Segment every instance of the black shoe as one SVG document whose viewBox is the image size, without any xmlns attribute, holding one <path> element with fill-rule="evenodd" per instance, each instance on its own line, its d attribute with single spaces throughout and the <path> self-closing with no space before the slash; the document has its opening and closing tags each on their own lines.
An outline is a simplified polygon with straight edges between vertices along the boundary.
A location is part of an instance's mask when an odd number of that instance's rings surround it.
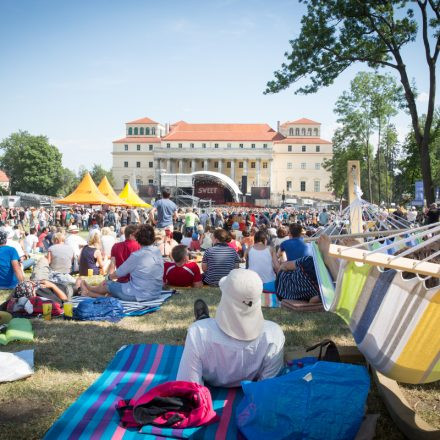
<svg viewBox="0 0 440 440">
<path fill-rule="evenodd" d="M 194 304 L 194 309 L 195 319 L 196 321 L 209 318 L 209 309 L 207 305 L 204 300 L 200 299 L 197 299 Z"/>
</svg>

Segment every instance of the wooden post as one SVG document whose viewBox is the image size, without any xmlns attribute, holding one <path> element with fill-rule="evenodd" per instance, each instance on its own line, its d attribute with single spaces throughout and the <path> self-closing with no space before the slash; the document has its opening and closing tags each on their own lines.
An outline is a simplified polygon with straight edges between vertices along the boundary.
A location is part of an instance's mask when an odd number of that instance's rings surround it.
<svg viewBox="0 0 440 440">
<path fill-rule="evenodd" d="M 348 192 L 348 199 L 350 207 L 350 233 L 353 234 L 363 233 L 362 220 L 362 211 L 361 204 L 356 202 L 359 201 L 357 194 L 356 196 L 355 188 L 360 186 L 360 161 L 348 161 L 347 164 Z"/>
</svg>

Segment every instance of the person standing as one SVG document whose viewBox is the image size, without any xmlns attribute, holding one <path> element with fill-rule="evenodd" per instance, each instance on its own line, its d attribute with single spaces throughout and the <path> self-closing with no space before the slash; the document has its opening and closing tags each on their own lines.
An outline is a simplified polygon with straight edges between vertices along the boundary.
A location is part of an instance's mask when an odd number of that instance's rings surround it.
<svg viewBox="0 0 440 440">
<path fill-rule="evenodd" d="M 156 201 L 153 208 L 150 212 L 150 219 L 154 224 L 155 222 L 158 229 L 168 229 L 172 232 L 174 230 L 173 225 L 173 220 L 177 220 L 177 207 L 174 202 L 169 199 L 171 194 L 169 189 L 164 189 L 162 192 L 162 199 Z M 157 216 L 157 222 L 155 219 L 155 213 Z"/>
</svg>

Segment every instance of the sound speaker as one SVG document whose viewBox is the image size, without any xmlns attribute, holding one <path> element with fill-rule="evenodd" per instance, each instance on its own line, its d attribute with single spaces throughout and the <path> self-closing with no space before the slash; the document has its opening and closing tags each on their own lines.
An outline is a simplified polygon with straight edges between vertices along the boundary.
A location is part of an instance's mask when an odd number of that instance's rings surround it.
<svg viewBox="0 0 440 440">
<path fill-rule="evenodd" d="M 245 194 L 246 196 L 247 190 L 247 176 L 242 176 L 242 181 L 241 190 L 244 196 Z"/>
</svg>

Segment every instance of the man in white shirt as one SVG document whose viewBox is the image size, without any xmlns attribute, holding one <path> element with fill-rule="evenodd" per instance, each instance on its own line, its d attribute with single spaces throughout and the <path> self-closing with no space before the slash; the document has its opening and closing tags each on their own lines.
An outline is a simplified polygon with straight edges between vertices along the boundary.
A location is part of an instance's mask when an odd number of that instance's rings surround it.
<svg viewBox="0 0 440 440">
<path fill-rule="evenodd" d="M 27 254 L 32 253 L 36 248 L 36 246 L 38 242 L 38 238 L 36 235 L 36 229 L 34 228 L 30 228 L 30 231 L 28 235 L 24 238 L 23 243 L 24 249 Z"/>
<path fill-rule="evenodd" d="M 71 225 L 68 229 L 69 234 L 65 240 L 65 244 L 71 247 L 74 253 L 73 272 L 77 272 L 79 270 L 78 261 L 79 256 L 81 251 L 81 248 L 87 245 L 87 241 L 78 235 L 79 228 L 75 225 Z"/>
<path fill-rule="evenodd" d="M 202 300 L 197 300 L 195 304 L 196 322 L 189 327 L 184 350 L 176 379 L 202 384 L 207 383 L 214 386 L 233 387 L 240 386 L 241 381 L 246 380 L 252 381 L 275 377 L 283 366 L 283 350 L 285 338 L 281 329 L 275 322 L 265 321 L 261 309 L 261 295 L 263 286 L 260 277 L 252 270 L 234 269 L 228 276 L 221 279 L 219 284 L 222 294 L 215 318 L 209 318 L 208 308 Z"/>
</svg>

